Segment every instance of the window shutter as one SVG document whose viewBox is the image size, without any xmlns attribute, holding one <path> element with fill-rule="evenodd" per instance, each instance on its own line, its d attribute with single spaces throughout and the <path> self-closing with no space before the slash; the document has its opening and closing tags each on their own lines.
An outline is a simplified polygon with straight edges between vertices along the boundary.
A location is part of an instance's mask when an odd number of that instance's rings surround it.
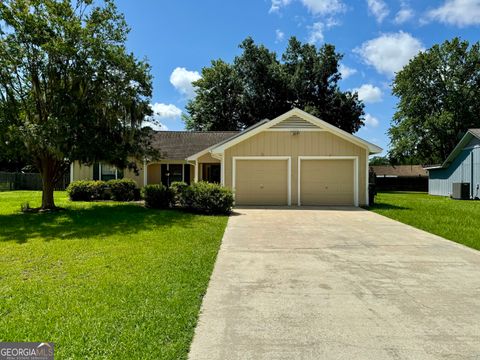
<svg viewBox="0 0 480 360">
<path fill-rule="evenodd" d="M 99 163 L 94 163 L 93 166 L 93 180 L 99 180 Z"/>
</svg>

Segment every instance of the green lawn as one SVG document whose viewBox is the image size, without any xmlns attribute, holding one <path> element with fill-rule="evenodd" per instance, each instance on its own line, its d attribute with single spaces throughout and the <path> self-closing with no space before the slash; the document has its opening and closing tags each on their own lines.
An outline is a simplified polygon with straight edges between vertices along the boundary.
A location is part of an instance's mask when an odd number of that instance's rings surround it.
<svg viewBox="0 0 480 360">
<path fill-rule="evenodd" d="M 392 192 L 390 193 L 379 193 L 376 198 L 376 204 L 368 209 L 377 213 L 424 230 L 470 247 L 475 249 L 480 250 L 480 201 L 469 201 L 453 200 L 447 197 L 433 196 L 423 193 Z"/>
<path fill-rule="evenodd" d="M 56 358 L 109 359 L 179 359 L 186 358 L 203 296 L 205 292 L 227 221 L 227 216 L 202 216 L 173 211 L 148 210 L 137 204 L 119 203 L 70 203 L 63 192 L 56 192 L 57 205 L 65 207 L 66 211 L 50 214 L 20 214 L 20 204 L 28 201 L 32 207 L 40 205 L 40 192 L 0 192 L 0 341 L 54 341 L 56 346 Z"/>
</svg>

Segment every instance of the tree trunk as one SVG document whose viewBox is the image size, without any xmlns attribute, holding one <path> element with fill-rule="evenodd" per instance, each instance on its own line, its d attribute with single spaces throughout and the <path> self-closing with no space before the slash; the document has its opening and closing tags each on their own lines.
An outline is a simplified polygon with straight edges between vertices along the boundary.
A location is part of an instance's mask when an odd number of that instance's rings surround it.
<svg viewBox="0 0 480 360">
<path fill-rule="evenodd" d="M 55 186 L 58 181 L 60 176 L 63 175 L 63 169 L 62 165 L 63 161 L 59 161 L 53 157 L 48 155 L 46 156 L 42 156 L 38 158 L 38 166 L 42 179 L 42 210 L 52 210 L 56 209 L 54 198 L 54 190 Z"/>
<path fill-rule="evenodd" d="M 48 178 L 44 176 L 42 176 L 42 204 L 41 208 L 44 210 L 51 210 L 56 209 L 55 203 L 54 200 L 54 190 L 55 184 L 52 178 Z"/>
</svg>

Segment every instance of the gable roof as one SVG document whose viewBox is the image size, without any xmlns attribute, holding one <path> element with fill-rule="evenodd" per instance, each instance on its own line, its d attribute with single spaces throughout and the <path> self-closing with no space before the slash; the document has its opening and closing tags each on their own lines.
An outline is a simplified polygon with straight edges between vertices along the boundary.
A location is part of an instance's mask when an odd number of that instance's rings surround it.
<svg viewBox="0 0 480 360">
<path fill-rule="evenodd" d="M 223 141 L 224 140 L 230 138 L 238 133 L 238 131 L 211 131 L 207 132 L 195 131 L 158 131 L 153 134 L 152 146 L 159 149 L 163 158 L 173 160 L 184 160 L 192 155 Z"/>
<path fill-rule="evenodd" d="M 376 154 L 382 152 L 383 149 L 373 144 L 347 132 L 339 128 L 301 110 L 296 108 L 295 108 L 274 119 L 269 121 L 263 121 L 224 141 L 214 146 L 210 150 L 210 152 L 216 154 L 221 154 L 224 150 L 241 142 L 263 131 L 274 127 L 278 124 L 292 117 L 299 118 L 314 125 L 318 128 L 328 131 L 346 140 L 368 149 L 370 154 Z"/>
<path fill-rule="evenodd" d="M 395 165 L 397 166 L 389 165 L 371 165 L 370 168 L 375 174 L 378 177 L 386 176 L 407 177 L 428 177 L 428 172 L 420 165 Z"/>
<path fill-rule="evenodd" d="M 480 128 L 474 128 L 468 130 L 454 149 L 443 163 L 439 166 L 434 166 L 426 168 L 428 170 L 432 170 L 444 168 L 447 168 L 467 145 L 475 138 L 480 139 Z"/>
</svg>

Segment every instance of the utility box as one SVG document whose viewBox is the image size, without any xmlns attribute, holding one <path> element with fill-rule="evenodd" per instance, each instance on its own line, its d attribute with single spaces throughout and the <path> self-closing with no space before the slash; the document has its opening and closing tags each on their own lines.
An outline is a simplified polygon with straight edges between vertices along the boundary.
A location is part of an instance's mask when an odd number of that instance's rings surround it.
<svg viewBox="0 0 480 360">
<path fill-rule="evenodd" d="M 470 183 L 453 183 L 452 186 L 452 197 L 453 199 L 462 200 L 469 200 L 470 198 Z"/>
</svg>

